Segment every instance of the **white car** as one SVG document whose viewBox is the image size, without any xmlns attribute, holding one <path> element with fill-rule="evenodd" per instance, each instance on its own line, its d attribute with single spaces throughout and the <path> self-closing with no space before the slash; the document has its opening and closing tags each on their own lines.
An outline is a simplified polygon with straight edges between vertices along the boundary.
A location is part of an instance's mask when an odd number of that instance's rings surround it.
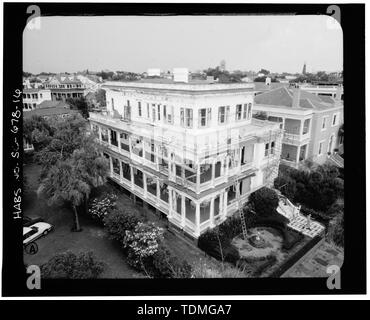
<svg viewBox="0 0 370 320">
<path fill-rule="evenodd" d="M 29 243 L 34 241 L 40 237 L 47 234 L 48 233 L 53 229 L 53 226 L 47 223 L 43 222 L 39 222 L 34 224 L 29 227 L 23 227 L 23 245 L 25 245 Z"/>
</svg>

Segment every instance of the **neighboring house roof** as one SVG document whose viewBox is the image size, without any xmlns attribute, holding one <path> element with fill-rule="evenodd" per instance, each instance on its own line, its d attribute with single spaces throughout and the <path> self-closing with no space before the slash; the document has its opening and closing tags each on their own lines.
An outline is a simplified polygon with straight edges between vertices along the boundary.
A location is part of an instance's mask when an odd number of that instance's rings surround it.
<svg viewBox="0 0 370 320">
<path fill-rule="evenodd" d="M 270 85 L 266 85 L 265 82 L 254 82 L 255 87 L 255 91 L 268 91 L 274 89 L 288 86 L 290 84 L 285 83 L 275 82 L 271 82 L 271 84 Z"/>
<path fill-rule="evenodd" d="M 286 87 L 280 87 L 282 88 L 272 89 L 255 96 L 255 103 L 265 105 L 276 106 L 293 107 L 293 90 Z M 300 97 L 299 108 L 305 109 L 326 110 L 338 106 L 335 100 L 329 97 L 325 96 L 319 96 L 300 89 Z"/>
<path fill-rule="evenodd" d="M 24 117 L 25 119 L 30 118 L 35 115 L 36 116 L 45 117 L 54 116 L 58 116 L 68 114 L 75 114 L 79 113 L 79 111 L 66 108 L 62 106 L 55 106 L 57 107 L 41 108 L 43 109 L 38 108 L 30 111 L 24 112 Z"/>
<path fill-rule="evenodd" d="M 82 84 L 82 83 L 78 78 L 73 75 L 62 74 L 58 74 L 58 75 L 52 77 L 48 82 L 54 82 L 56 81 L 62 84 Z"/>
</svg>

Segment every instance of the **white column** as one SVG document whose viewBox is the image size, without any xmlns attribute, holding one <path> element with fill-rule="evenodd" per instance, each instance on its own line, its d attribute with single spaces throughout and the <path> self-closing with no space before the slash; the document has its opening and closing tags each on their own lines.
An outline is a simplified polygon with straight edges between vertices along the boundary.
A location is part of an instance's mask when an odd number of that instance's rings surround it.
<svg viewBox="0 0 370 320">
<path fill-rule="evenodd" d="M 156 181 L 156 192 L 157 190 L 156 194 L 157 198 L 157 203 L 160 199 L 160 183 L 158 178 Z"/>
<path fill-rule="evenodd" d="M 120 136 L 120 132 L 118 131 L 116 131 L 117 135 L 118 148 L 121 153 L 121 147 Z"/>
<path fill-rule="evenodd" d="M 108 142 L 110 146 L 111 144 L 111 129 L 107 129 L 108 133 Z"/>
<path fill-rule="evenodd" d="M 196 192 L 199 193 L 200 191 L 200 165 L 198 161 L 196 168 L 197 172 L 196 170 Z"/>
<path fill-rule="evenodd" d="M 131 157 L 132 150 L 131 139 L 131 135 L 128 135 L 129 150 L 130 155 Z"/>
<path fill-rule="evenodd" d="M 299 161 L 300 151 L 300 146 L 297 147 L 296 164 L 297 163 L 298 165 Z"/>
<path fill-rule="evenodd" d="M 121 183 L 123 180 L 123 174 L 122 161 L 119 159 L 118 158 L 120 169 L 120 177 Z"/>
<path fill-rule="evenodd" d="M 199 236 L 200 234 L 200 203 L 198 203 L 196 204 L 195 221 L 195 228 L 194 232 L 196 236 Z"/>
<path fill-rule="evenodd" d="M 214 184 L 215 176 L 215 160 L 213 160 L 212 164 L 211 179 L 211 186 L 214 187 L 215 183 Z"/>
<path fill-rule="evenodd" d="M 133 168 L 134 167 L 130 166 L 131 181 L 131 188 L 133 189 L 135 184 L 134 183 L 134 175 Z"/>
<path fill-rule="evenodd" d="M 110 166 L 110 171 L 112 177 L 113 175 L 113 163 L 112 158 L 113 157 L 109 156 Z"/>
<path fill-rule="evenodd" d="M 304 121 L 304 120 L 301 120 L 300 123 L 300 139 L 303 133 Z"/>
<path fill-rule="evenodd" d="M 169 198 L 168 199 L 169 203 L 168 212 L 168 218 L 172 218 L 173 202 L 173 198 L 172 189 L 168 187 L 167 186 Z"/>
<path fill-rule="evenodd" d="M 213 196 L 210 203 L 210 224 L 211 228 L 215 226 L 214 221 L 214 205 L 215 199 Z"/>
<path fill-rule="evenodd" d="M 147 184 L 146 173 L 143 172 L 143 185 L 144 193 L 144 197 L 147 197 Z"/>
<path fill-rule="evenodd" d="M 224 208 L 223 212 L 220 213 L 222 218 L 225 218 L 227 215 L 227 210 L 228 204 L 227 206 L 228 198 L 228 194 L 226 190 L 224 193 Z"/>
<path fill-rule="evenodd" d="M 181 195 L 181 223 L 182 227 L 185 227 L 186 209 L 185 211 L 185 196 L 183 195 Z"/>
<path fill-rule="evenodd" d="M 101 130 L 101 126 L 98 126 L 98 129 L 99 141 L 102 141 L 102 135 Z"/>
</svg>

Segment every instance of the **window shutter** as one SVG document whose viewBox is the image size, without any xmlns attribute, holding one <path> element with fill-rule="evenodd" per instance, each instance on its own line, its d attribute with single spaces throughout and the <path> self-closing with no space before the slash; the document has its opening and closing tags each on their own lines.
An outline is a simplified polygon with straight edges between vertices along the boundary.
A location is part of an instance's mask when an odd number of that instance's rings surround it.
<svg viewBox="0 0 370 320">
<path fill-rule="evenodd" d="M 198 126 L 200 129 L 201 125 L 201 109 L 199 109 L 198 112 Z"/>
<path fill-rule="evenodd" d="M 171 124 L 174 124 L 174 108 L 175 107 L 171 106 Z"/>
<path fill-rule="evenodd" d="M 209 108 L 207 110 L 207 122 L 206 126 L 208 127 L 210 125 L 211 121 L 211 110 L 213 109 Z"/>
<path fill-rule="evenodd" d="M 194 127 L 193 126 L 193 110 L 192 109 L 188 109 L 190 110 L 189 115 L 190 119 L 189 123 L 190 121 L 190 128 Z"/>
<path fill-rule="evenodd" d="M 184 108 L 181 108 L 180 111 L 180 120 L 181 126 L 184 126 Z"/>
<path fill-rule="evenodd" d="M 221 123 L 221 108 L 223 107 L 218 107 L 218 123 Z"/>
<path fill-rule="evenodd" d="M 231 106 L 227 106 L 226 109 L 226 113 L 225 117 L 226 119 L 226 123 L 230 122 L 229 121 L 230 107 Z"/>
</svg>

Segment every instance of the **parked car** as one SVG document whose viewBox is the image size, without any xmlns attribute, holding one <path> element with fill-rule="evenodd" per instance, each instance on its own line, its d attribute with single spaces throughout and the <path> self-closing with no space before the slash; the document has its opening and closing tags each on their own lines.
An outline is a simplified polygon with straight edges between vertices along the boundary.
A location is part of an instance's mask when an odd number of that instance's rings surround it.
<svg viewBox="0 0 370 320">
<path fill-rule="evenodd" d="M 43 222 L 43 219 L 41 217 L 37 216 L 23 216 L 23 227 L 29 227 L 34 224 L 38 222 Z"/>
<path fill-rule="evenodd" d="M 53 226 L 45 222 L 39 222 L 34 224 L 29 227 L 23 227 L 23 245 L 27 245 L 29 243 L 34 241 L 42 236 L 44 236 L 48 234 L 53 228 Z"/>
</svg>

